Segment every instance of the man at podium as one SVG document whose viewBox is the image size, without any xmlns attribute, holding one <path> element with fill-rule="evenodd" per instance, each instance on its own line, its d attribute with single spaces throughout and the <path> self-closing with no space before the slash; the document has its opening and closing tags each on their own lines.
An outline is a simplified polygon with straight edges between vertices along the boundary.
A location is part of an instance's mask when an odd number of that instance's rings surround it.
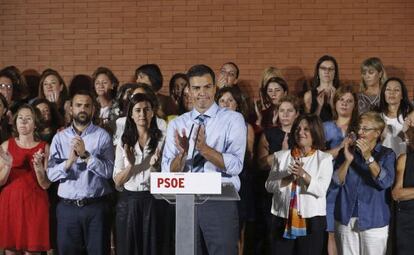
<svg viewBox="0 0 414 255">
<path fill-rule="evenodd" d="M 222 176 L 222 182 L 231 182 L 238 191 L 240 187 L 240 181 L 238 175 L 242 170 L 246 144 L 247 131 L 244 119 L 240 113 L 219 107 L 214 100 L 216 89 L 214 73 L 211 68 L 205 65 L 195 65 L 188 70 L 187 74 L 190 84 L 189 91 L 194 103 L 193 110 L 182 115 L 171 121 L 168 127 L 165 146 L 162 159 L 162 172 L 220 172 Z M 196 207 L 197 235 L 197 254 L 210 254 L 236 255 L 238 251 L 237 247 L 238 237 L 238 214 L 236 201 L 208 201 Z"/>
</svg>

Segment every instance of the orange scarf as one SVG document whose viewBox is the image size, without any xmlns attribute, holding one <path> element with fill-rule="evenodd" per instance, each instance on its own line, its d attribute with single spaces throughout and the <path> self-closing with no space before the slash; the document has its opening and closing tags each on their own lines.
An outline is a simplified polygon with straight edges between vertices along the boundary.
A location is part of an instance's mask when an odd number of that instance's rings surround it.
<svg viewBox="0 0 414 255">
<path fill-rule="evenodd" d="M 289 214 L 286 223 L 284 232 L 283 237 L 287 239 L 295 239 L 301 236 L 306 236 L 307 232 L 306 223 L 306 219 L 301 217 L 298 210 L 298 202 L 297 204 L 298 195 L 300 192 L 300 186 L 297 185 L 297 180 L 295 179 L 292 183 L 291 194 L 291 198 L 289 206 Z M 300 148 L 293 148 L 291 151 L 291 156 L 294 158 L 299 158 L 302 156 L 309 156 L 315 153 L 316 150 L 314 149 L 304 155 L 302 155 Z"/>
</svg>

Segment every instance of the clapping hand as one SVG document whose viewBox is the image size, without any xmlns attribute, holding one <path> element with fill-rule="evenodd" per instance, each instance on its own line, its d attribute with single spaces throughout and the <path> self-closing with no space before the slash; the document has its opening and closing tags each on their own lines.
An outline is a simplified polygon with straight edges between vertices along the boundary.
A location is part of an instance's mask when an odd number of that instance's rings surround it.
<svg viewBox="0 0 414 255">
<path fill-rule="evenodd" d="M 302 177 L 306 173 L 304 169 L 303 168 L 303 162 L 301 162 L 299 158 L 295 158 L 293 163 L 292 161 L 288 169 L 289 173 L 296 177 L 294 178 Z"/>
<path fill-rule="evenodd" d="M 157 147 L 153 155 L 151 156 L 150 161 L 149 163 L 152 168 L 157 169 L 159 168 L 159 165 L 161 157 L 161 148 L 159 147 Z"/>
<path fill-rule="evenodd" d="M 79 136 L 75 136 L 72 140 L 72 145 L 74 150 L 78 156 L 81 156 L 85 154 L 86 148 L 85 150 L 85 145 L 83 139 Z"/>
<path fill-rule="evenodd" d="M 177 130 L 175 130 L 175 144 L 177 148 L 181 154 L 186 154 L 188 153 L 189 141 L 189 140 L 186 134 L 185 129 L 184 130 L 183 128 L 181 136 Z"/>
<path fill-rule="evenodd" d="M 34 153 L 33 156 L 32 162 L 33 162 L 34 169 L 36 172 L 40 172 L 45 171 L 44 164 L 44 159 L 45 155 L 42 149 L 40 149 Z"/>
<path fill-rule="evenodd" d="M 6 151 L 4 151 L 2 146 L 0 146 L 0 169 L 4 168 L 2 167 L 6 167 L 10 168 L 13 160 L 11 154 Z"/>
<path fill-rule="evenodd" d="M 124 147 L 125 155 L 129 164 L 131 167 L 134 166 L 135 162 L 135 152 L 134 148 L 128 145 L 129 144 L 124 144 Z"/>
</svg>

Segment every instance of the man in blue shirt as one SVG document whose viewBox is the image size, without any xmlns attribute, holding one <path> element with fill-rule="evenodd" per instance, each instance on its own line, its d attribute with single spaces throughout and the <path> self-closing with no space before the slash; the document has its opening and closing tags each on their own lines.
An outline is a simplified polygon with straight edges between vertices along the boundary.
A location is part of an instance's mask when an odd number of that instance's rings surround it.
<svg viewBox="0 0 414 255">
<path fill-rule="evenodd" d="M 247 130 L 245 122 L 241 114 L 218 106 L 214 101 L 216 89 L 214 72 L 206 65 L 196 65 L 189 69 L 187 75 L 190 82 L 190 87 L 189 91 L 194 103 L 194 109 L 178 117 L 171 122 L 168 127 L 166 141 L 162 161 L 162 171 L 171 172 L 189 171 L 194 172 L 220 172 L 222 176 L 222 182 L 231 182 L 238 190 L 240 186 L 239 174 L 242 170 L 246 144 Z M 204 240 L 208 254 L 222 254 L 228 255 L 237 254 L 238 228 L 238 218 L 237 205 L 235 201 L 208 201 L 201 205 L 197 205 L 197 222 L 199 231 L 198 238 Z M 197 254 L 203 254 L 203 246 L 199 240 L 197 248 Z"/>
<path fill-rule="evenodd" d="M 69 127 L 56 134 L 52 141 L 47 172 L 48 178 L 53 182 L 59 181 L 58 195 L 61 199 L 57 207 L 57 242 L 59 254 L 86 254 L 109 254 L 110 248 L 110 208 L 108 196 L 113 190 L 109 181 L 112 177 L 114 154 L 111 136 L 103 129 L 94 125 L 91 121 L 95 110 L 93 96 L 88 91 L 78 91 L 71 100 L 71 110 L 73 122 Z"/>
</svg>

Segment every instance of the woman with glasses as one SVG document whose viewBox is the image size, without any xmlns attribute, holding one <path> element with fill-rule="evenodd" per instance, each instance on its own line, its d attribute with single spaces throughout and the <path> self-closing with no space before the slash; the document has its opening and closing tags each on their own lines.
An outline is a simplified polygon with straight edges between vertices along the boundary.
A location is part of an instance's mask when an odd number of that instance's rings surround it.
<svg viewBox="0 0 414 255">
<path fill-rule="evenodd" d="M 371 57 L 363 61 L 361 65 L 361 74 L 360 93 L 358 93 L 358 109 L 361 114 L 369 111 L 378 110 L 376 109 L 379 105 L 380 101 L 380 92 L 383 85 L 387 79 L 387 77 L 384 66 L 379 58 L 375 57 Z"/>
<path fill-rule="evenodd" d="M 115 107 L 115 99 L 119 82 L 117 78 L 109 68 L 104 67 L 100 67 L 95 70 L 92 76 L 94 86 L 94 90 L 97 97 L 97 101 L 100 107 L 99 118 L 99 124 L 107 130 L 111 134 L 113 134 L 115 130 L 115 122 L 119 115 L 119 109 Z"/>
<path fill-rule="evenodd" d="M 392 150 L 381 145 L 380 140 L 385 124 L 379 113 L 375 112 L 366 112 L 359 117 L 358 135 L 356 141 L 351 137 L 345 138 L 344 148 L 340 152 L 336 159 L 333 180 L 339 189 L 336 200 L 334 216 L 336 221 L 335 225 L 335 236 L 337 240 L 339 254 L 385 254 L 387 248 L 388 228 L 390 220 L 389 190 L 394 181 L 395 169 L 395 154 Z"/>
<path fill-rule="evenodd" d="M 396 224 L 395 228 L 396 232 L 396 238 L 395 238 L 397 253 L 399 255 L 408 255 L 413 253 L 414 247 L 414 170 L 414 127 L 409 127 L 405 134 L 408 141 L 407 146 L 407 154 L 401 154 L 397 161 L 396 172 L 396 181 L 392 193 L 393 199 L 397 202 L 396 219 Z"/>
<path fill-rule="evenodd" d="M 387 147 L 393 149 L 397 156 L 397 157 L 401 154 L 406 152 L 406 144 L 404 141 L 404 131 L 408 129 L 408 127 L 414 123 L 411 123 L 414 118 L 414 114 L 410 114 L 414 108 L 408 97 L 408 92 L 406 87 L 402 80 L 398 78 L 392 77 L 387 80 L 382 87 L 380 97 L 379 109 L 386 125 L 383 135 L 382 145 Z"/>
<path fill-rule="evenodd" d="M 304 94 L 305 111 L 308 113 L 314 113 L 320 117 L 322 121 L 327 121 L 332 119 L 332 112 L 335 107 L 333 101 L 336 89 L 340 86 L 338 65 L 336 60 L 334 57 L 327 55 L 323 55 L 317 62 L 315 67 L 313 80 L 311 85 L 311 89 Z"/>
<path fill-rule="evenodd" d="M 265 185 L 268 192 L 273 193 L 272 212 L 272 254 L 300 254 L 321 254 L 325 241 L 326 219 L 326 193 L 331 180 L 333 168 L 331 154 L 322 151 L 325 146 L 325 141 L 322 124 L 318 116 L 306 114 L 298 117 L 291 128 L 295 131 L 291 134 L 293 140 L 292 149 L 275 152 L 271 171 Z"/>
</svg>

